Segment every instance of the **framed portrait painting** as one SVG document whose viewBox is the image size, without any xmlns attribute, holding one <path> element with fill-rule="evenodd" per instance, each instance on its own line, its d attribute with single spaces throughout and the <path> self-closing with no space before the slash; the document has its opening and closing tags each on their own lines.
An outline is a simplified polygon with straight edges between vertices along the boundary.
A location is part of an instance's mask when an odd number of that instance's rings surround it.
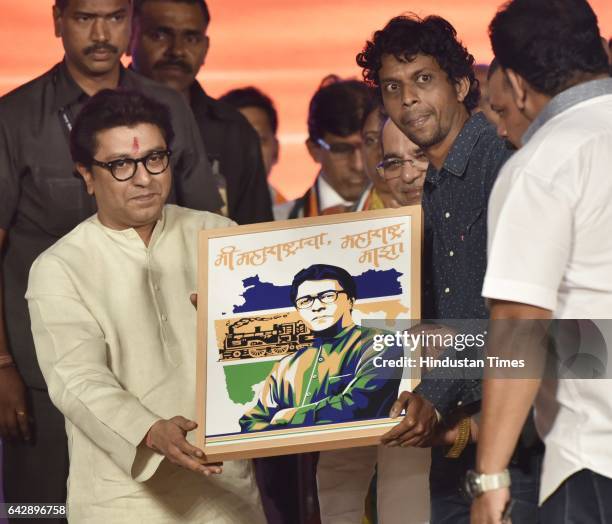
<svg viewBox="0 0 612 524">
<path fill-rule="evenodd" d="M 197 443 L 210 461 L 267 456 L 374 444 L 397 420 L 388 419 L 389 409 L 397 396 L 402 380 L 412 390 L 418 377 L 400 364 L 406 349 L 393 340 L 395 322 L 420 318 L 420 295 L 422 222 L 420 205 L 396 209 L 362 212 L 201 231 L 199 241 L 197 394 Z"/>
</svg>

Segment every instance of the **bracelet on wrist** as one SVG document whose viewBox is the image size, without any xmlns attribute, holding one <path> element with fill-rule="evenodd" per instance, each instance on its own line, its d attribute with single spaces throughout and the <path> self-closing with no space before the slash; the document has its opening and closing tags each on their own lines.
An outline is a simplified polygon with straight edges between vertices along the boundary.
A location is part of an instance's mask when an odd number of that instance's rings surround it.
<svg viewBox="0 0 612 524">
<path fill-rule="evenodd" d="M 458 458 L 466 447 L 469 442 L 470 438 L 471 421 L 469 417 L 465 417 L 459 422 L 458 429 L 458 433 L 454 443 L 450 450 L 446 453 L 445 457 L 454 459 Z"/>
</svg>

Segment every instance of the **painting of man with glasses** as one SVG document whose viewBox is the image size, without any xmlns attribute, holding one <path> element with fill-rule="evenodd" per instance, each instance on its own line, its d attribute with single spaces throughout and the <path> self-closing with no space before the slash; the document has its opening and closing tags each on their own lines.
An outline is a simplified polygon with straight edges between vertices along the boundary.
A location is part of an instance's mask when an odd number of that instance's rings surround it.
<svg viewBox="0 0 612 524">
<path fill-rule="evenodd" d="M 333 265 L 313 264 L 294 275 L 290 290 L 290 298 L 300 316 L 315 337 L 311 345 L 285 357 L 276 363 L 261 389 L 256 404 L 241 417 L 239 422 L 242 432 L 248 432 L 354 421 L 354 420 L 386 417 L 393 402 L 397 397 L 398 384 L 393 369 L 379 364 L 391 355 L 393 348 L 380 351 L 373 350 L 374 336 L 381 331 L 360 326 L 353 321 L 352 312 L 357 295 L 355 280 L 345 269 Z"/>
</svg>

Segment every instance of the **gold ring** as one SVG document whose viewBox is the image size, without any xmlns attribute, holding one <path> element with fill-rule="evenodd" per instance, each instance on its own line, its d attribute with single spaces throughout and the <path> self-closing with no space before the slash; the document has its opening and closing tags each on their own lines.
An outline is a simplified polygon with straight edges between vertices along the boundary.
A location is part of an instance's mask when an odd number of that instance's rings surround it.
<svg viewBox="0 0 612 524">
<path fill-rule="evenodd" d="M 26 416 L 26 412 L 24 411 L 16 411 L 17 416 Z"/>
</svg>

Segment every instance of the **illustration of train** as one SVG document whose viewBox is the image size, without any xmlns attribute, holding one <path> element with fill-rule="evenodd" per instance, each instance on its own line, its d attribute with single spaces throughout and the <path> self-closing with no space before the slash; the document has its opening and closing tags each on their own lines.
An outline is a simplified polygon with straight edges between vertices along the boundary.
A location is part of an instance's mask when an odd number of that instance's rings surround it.
<svg viewBox="0 0 612 524">
<path fill-rule="evenodd" d="M 293 353 L 302 348 L 309 346 L 314 337 L 302 321 L 283 323 L 274 323 L 272 329 L 262 331 L 261 326 L 255 326 L 254 331 L 242 332 L 235 331 L 240 327 L 260 319 L 246 318 L 230 324 L 220 353 L 221 360 L 245 359 Z"/>
</svg>

